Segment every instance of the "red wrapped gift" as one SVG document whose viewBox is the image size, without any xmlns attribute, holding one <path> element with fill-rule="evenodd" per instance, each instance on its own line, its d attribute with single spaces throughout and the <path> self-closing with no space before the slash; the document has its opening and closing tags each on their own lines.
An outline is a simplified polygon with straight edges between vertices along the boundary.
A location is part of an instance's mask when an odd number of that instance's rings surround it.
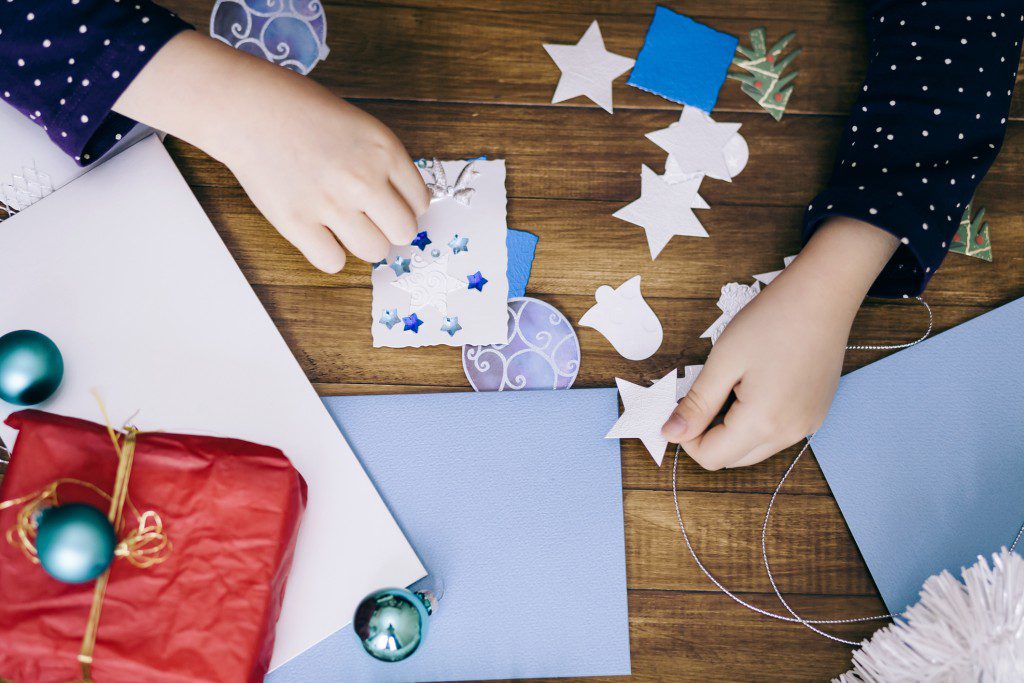
<svg viewBox="0 0 1024 683">
<path fill-rule="evenodd" d="M 123 541 L 108 573 L 95 582 L 73 585 L 57 582 L 33 561 L 17 534 L 19 505 L 10 503 L 0 513 L 0 536 L 11 530 L 8 539 L 0 538 L 0 679 L 20 683 L 64 682 L 91 678 L 98 683 L 130 682 L 261 681 L 269 665 L 277 621 L 307 493 L 305 482 L 280 450 L 237 440 L 150 432 L 117 433 L 117 449 L 107 428 L 90 422 L 29 410 L 10 415 L 6 424 L 20 431 L 0 491 L 0 503 L 32 498 L 58 482 L 59 502 L 86 502 L 108 512 L 124 450 L 130 464 L 120 466 L 128 476 L 118 539 L 127 539 L 142 526 L 153 544 L 137 548 L 134 562 Z M 96 617 L 94 645 L 88 649 L 87 627 Z"/>
</svg>

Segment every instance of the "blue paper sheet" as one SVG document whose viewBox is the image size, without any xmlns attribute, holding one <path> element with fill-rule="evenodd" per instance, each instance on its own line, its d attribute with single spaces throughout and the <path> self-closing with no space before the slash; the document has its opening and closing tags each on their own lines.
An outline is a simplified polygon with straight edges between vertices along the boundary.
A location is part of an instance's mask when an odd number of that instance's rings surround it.
<svg viewBox="0 0 1024 683">
<path fill-rule="evenodd" d="M 422 648 L 405 662 L 390 664 L 375 661 L 363 652 L 349 626 L 268 676 L 270 683 L 337 681 L 423 681 L 539 677 L 626 675 L 630 668 L 619 442 L 602 438 L 619 413 L 615 389 L 580 390 L 339 397 L 323 399 L 431 575 L 423 583 L 443 586 L 444 592 Z M 373 548 L 353 548 L 352 562 Z"/>
<path fill-rule="evenodd" d="M 508 263 L 507 274 L 509 285 L 508 298 L 513 298 L 525 296 L 526 287 L 530 277 L 537 244 L 539 239 L 536 235 L 525 231 L 508 229 L 507 234 Z"/>
<path fill-rule="evenodd" d="M 1011 544 L 1024 519 L 1024 302 L 1022 298 L 844 377 L 824 425 L 812 439 L 812 447 L 889 611 L 899 612 L 915 602 L 926 578 L 946 568 L 958 577 L 960 568 Z"/>
<path fill-rule="evenodd" d="M 643 46 L 627 83 L 660 96 L 674 102 L 695 106 L 709 113 L 713 110 L 739 41 L 736 37 L 718 31 L 659 5 L 656 9 Z"/>
</svg>

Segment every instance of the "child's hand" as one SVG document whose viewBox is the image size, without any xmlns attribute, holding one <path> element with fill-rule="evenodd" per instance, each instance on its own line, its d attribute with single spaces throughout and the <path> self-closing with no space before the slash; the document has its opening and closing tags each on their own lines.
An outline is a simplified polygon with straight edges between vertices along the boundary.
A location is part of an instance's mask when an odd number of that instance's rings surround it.
<svg viewBox="0 0 1024 683">
<path fill-rule="evenodd" d="M 395 135 L 377 119 L 338 98 L 311 80 L 233 49 L 190 30 L 175 37 L 155 55 L 114 106 L 118 112 L 191 142 L 227 165 L 265 217 L 316 267 L 331 274 L 342 270 L 346 260 L 345 249 L 369 263 L 384 259 L 391 244 L 408 244 L 416 235 L 416 217 L 429 206 L 429 194 L 419 173 Z"/>
<path fill-rule="evenodd" d="M 820 228 L 796 261 L 734 318 L 714 347 L 695 384 L 666 423 L 662 433 L 672 441 L 680 444 L 697 463 L 708 470 L 751 465 L 765 459 L 816 431 L 824 419 L 837 386 L 850 328 L 865 293 L 896 248 L 896 238 L 872 226 L 848 219 L 834 219 Z M 711 425 L 725 406 L 727 410 L 720 424 Z M 726 406 L 732 394 L 736 399 Z"/>
</svg>

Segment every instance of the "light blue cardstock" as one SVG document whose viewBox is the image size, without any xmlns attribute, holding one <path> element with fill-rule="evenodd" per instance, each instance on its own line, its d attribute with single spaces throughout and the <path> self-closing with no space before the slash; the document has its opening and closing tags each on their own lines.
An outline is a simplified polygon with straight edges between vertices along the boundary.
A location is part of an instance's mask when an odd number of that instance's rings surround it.
<svg viewBox="0 0 1024 683">
<path fill-rule="evenodd" d="M 536 248 L 539 240 L 538 236 L 528 232 L 509 228 L 507 232 L 506 240 L 508 255 L 507 276 L 509 283 L 509 292 L 508 297 L 511 299 L 525 296 L 526 288 L 531 274 Z"/>
<path fill-rule="evenodd" d="M 960 568 L 1011 544 L 1024 521 L 1024 299 L 1020 299 L 845 376 L 824 425 L 812 439 L 813 450 L 889 611 L 898 612 L 917 602 L 922 583 L 945 568 L 959 578 Z"/>
<path fill-rule="evenodd" d="M 619 415 L 615 389 L 336 397 L 323 400 L 432 576 L 417 585 L 443 593 L 421 649 L 405 662 L 387 664 L 368 657 L 349 626 L 270 674 L 269 682 L 414 681 L 625 675 L 630 672 L 620 453 L 618 441 L 602 438 Z M 353 547 L 351 562 L 374 549 Z"/>
</svg>

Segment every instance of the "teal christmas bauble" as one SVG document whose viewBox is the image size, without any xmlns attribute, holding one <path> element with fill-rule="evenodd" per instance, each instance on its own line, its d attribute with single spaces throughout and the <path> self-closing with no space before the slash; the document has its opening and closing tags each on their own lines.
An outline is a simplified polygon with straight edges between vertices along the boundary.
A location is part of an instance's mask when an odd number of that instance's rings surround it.
<svg viewBox="0 0 1024 683">
<path fill-rule="evenodd" d="M 82 583 L 94 580 L 108 568 L 113 560 L 117 540 L 115 531 L 107 516 L 93 506 L 81 503 L 69 503 L 42 510 L 37 523 L 37 533 L 35 541 L 38 558 L 44 570 L 54 578 L 65 583 Z"/>
<path fill-rule="evenodd" d="M 390 588 L 376 591 L 367 596 L 357 607 L 353 620 L 353 627 L 365 651 L 377 659 L 386 662 L 396 662 L 408 658 L 419 648 L 427 632 L 427 622 L 437 600 L 428 592 L 413 592 L 400 588 Z"/>
<path fill-rule="evenodd" d="M 26 406 L 41 403 L 53 395 L 62 381 L 64 369 L 62 356 L 56 344 L 46 336 L 38 332 L 27 330 L 20 330 L 3 335 L 0 339 L 0 400 L 17 405 Z"/>
</svg>

